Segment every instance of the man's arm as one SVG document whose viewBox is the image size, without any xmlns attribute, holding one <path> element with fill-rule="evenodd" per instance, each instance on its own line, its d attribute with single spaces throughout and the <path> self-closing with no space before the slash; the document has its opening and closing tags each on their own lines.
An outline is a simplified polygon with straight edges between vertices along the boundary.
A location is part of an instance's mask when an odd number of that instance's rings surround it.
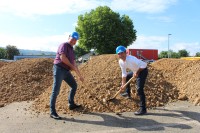
<svg viewBox="0 0 200 133">
<path fill-rule="evenodd" d="M 126 77 L 122 77 L 122 84 L 120 88 L 121 92 L 124 91 L 125 87 L 123 89 L 123 87 L 126 83 Z"/>
<path fill-rule="evenodd" d="M 83 83 L 84 79 L 80 73 L 80 72 L 76 64 L 76 61 L 74 60 L 75 71 L 77 75 L 78 75 L 80 80 L 81 80 Z"/>
<path fill-rule="evenodd" d="M 139 73 L 146 68 L 139 68 L 136 72 L 135 74 L 134 72 L 134 77 L 138 77 Z"/>
<path fill-rule="evenodd" d="M 78 75 L 80 80 L 83 81 L 84 81 L 84 80 L 79 71 L 77 65 L 76 67 L 76 63 L 74 60 L 74 64 L 71 64 L 69 60 L 65 55 L 66 54 L 61 54 L 60 57 L 62 62 L 69 66 L 71 70 L 75 71 L 77 75 Z"/>
<path fill-rule="evenodd" d="M 60 57 L 62 62 L 69 66 L 71 70 L 74 70 L 75 72 L 75 68 L 76 69 L 74 65 L 70 63 L 69 59 L 64 55 L 66 54 L 61 54 Z"/>
<path fill-rule="evenodd" d="M 122 77 L 122 85 L 123 87 L 126 83 L 126 77 Z"/>
</svg>

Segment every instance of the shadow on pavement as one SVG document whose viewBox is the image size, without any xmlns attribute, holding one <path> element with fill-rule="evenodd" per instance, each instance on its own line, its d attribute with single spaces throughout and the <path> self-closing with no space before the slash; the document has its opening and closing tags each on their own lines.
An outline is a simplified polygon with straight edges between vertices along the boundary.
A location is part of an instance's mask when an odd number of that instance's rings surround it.
<svg viewBox="0 0 200 133">
<path fill-rule="evenodd" d="M 188 111 L 172 110 L 164 109 L 155 109 L 157 110 L 161 110 L 169 112 L 170 113 L 161 113 L 163 114 L 159 113 L 148 113 L 148 115 L 164 116 L 165 116 L 177 118 L 188 120 L 188 118 L 194 120 L 198 121 L 199 123 L 200 121 L 200 113 L 196 112 Z"/>
<path fill-rule="evenodd" d="M 118 116 L 114 116 L 107 114 L 93 113 L 87 114 L 89 115 L 93 115 L 101 117 L 104 120 L 99 121 L 95 120 L 80 120 L 76 119 L 62 118 L 62 120 L 64 120 L 74 122 L 90 124 L 95 125 L 99 125 L 111 127 L 131 128 L 134 128 L 141 131 L 160 131 L 165 130 L 165 127 L 179 128 L 182 129 L 191 129 L 192 127 L 185 124 L 178 123 L 180 124 L 174 123 L 161 123 L 154 120 L 145 118 L 146 115 L 138 117 L 138 118 L 133 117 L 129 117 L 120 115 Z M 171 115 L 170 113 L 164 114 L 150 113 L 147 115 L 160 115 L 161 117 L 164 116 L 175 117 L 179 117 L 181 116 L 175 115 Z"/>
</svg>

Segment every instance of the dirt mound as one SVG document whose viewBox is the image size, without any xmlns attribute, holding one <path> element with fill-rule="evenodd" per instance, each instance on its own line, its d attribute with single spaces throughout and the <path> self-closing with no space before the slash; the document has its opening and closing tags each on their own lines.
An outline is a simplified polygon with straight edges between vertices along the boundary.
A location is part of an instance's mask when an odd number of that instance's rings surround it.
<svg viewBox="0 0 200 133">
<path fill-rule="evenodd" d="M 0 61 L 0 68 L 3 66 L 8 64 L 8 62 L 6 62 Z"/>
<path fill-rule="evenodd" d="M 136 96 L 135 85 L 134 80 L 131 84 L 132 88 L 132 99 L 126 99 L 120 96 L 113 102 L 104 102 L 103 99 L 108 99 L 114 96 L 114 95 L 119 89 L 121 82 L 121 72 L 120 68 L 118 64 L 118 57 L 115 55 L 100 55 L 93 58 L 86 63 L 81 65 L 80 68 L 81 73 L 85 76 L 85 84 L 78 82 L 78 88 L 77 93 L 75 97 L 75 101 L 83 105 L 83 112 L 116 112 L 135 111 L 138 107 L 138 97 Z M 149 74 L 145 89 L 147 100 L 147 107 L 150 108 L 158 106 L 162 106 L 165 104 L 178 98 L 178 92 L 176 88 L 169 83 L 164 80 L 162 73 L 153 68 L 154 67 L 149 66 Z M 63 81 L 62 87 L 57 103 L 57 108 L 59 112 L 66 113 L 73 113 L 68 110 L 67 99 L 69 91 L 69 87 Z M 49 112 L 49 99 L 51 92 L 51 86 L 35 101 L 35 108 L 40 111 L 44 111 Z"/>
<path fill-rule="evenodd" d="M 196 60 L 192 61 L 190 60 L 172 59 L 162 59 L 158 61 L 157 61 L 151 65 L 158 70 L 162 71 L 163 75 L 166 80 L 166 81 L 171 83 L 175 86 L 177 86 L 177 88 L 180 92 L 179 93 L 180 96 L 179 97 L 180 100 L 185 100 L 189 99 L 189 101 L 193 102 L 195 105 L 200 104 L 200 72 L 199 74 L 200 68 L 200 60 Z"/>
<path fill-rule="evenodd" d="M 118 62 L 118 57 L 115 55 L 102 55 L 93 57 L 87 62 L 80 65 L 79 68 L 85 79 L 85 83 L 81 83 L 77 78 L 78 88 L 75 98 L 75 102 L 83 105 L 82 112 L 116 112 L 135 111 L 138 107 L 138 99 L 135 88 L 135 81 L 131 81 L 132 95 L 132 99 L 126 99 L 120 96 L 113 102 L 106 102 L 102 99 L 108 99 L 114 96 L 114 95 L 119 89 L 121 82 L 121 71 Z M 49 112 L 49 103 L 53 81 L 52 72 L 53 60 L 44 58 L 45 59 L 25 59 L 10 63 L 1 67 L 0 68 L 0 104 L 7 104 L 16 101 L 20 101 L 35 100 L 33 106 L 34 110 L 41 112 Z M 146 82 L 145 91 L 147 100 L 147 107 L 152 108 L 158 106 L 162 106 L 170 102 L 180 99 L 189 100 L 199 105 L 200 103 L 199 98 L 200 88 L 199 77 L 200 61 L 191 61 L 172 59 L 162 59 L 149 65 L 148 64 L 149 74 Z M 75 112 L 68 110 L 68 102 L 69 86 L 63 81 L 57 101 L 56 106 L 59 113 L 73 114 Z"/>
<path fill-rule="evenodd" d="M 22 101 L 33 100 L 37 97 L 47 88 L 52 84 L 52 64 L 53 60 L 51 59 L 24 59 L 14 62 L 6 64 L 8 65 L 3 65 L 0 69 L 0 86 L 1 84 L 0 91 L 0 104 L 7 104 L 16 101 Z"/>
</svg>

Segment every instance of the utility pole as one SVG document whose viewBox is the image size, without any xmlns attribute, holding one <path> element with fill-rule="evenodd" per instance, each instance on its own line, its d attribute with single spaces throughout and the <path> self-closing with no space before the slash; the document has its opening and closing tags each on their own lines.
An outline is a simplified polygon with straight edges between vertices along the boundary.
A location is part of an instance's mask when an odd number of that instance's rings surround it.
<svg viewBox="0 0 200 133">
<path fill-rule="evenodd" d="M 170 58 L 169 45 L 169 36 L 173 34 L 168 34 L 168 58 Z"/>
</svg>

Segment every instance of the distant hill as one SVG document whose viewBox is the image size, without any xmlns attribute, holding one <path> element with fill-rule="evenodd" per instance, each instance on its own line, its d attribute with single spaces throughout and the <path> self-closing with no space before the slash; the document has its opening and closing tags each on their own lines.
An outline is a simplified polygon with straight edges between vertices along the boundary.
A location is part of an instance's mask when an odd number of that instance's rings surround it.
<svg viewBox="0 0 200 133">
<path fill-rule="evenodd" d="M 33 50 L 19 49 L 20 55 L 56 55 L 56 52 L 48 51 L 34 50 Z M 1 47 L 0 45 L 0 49 L 1 48 L 5 49 L 5 47 Z"/>
<path fill-rule="evenodd" d="M 33 50 L 29 50 L 19 49 L 20 55 L 56 55 L 56 52 L 47 51 Z"/>
</svg>

